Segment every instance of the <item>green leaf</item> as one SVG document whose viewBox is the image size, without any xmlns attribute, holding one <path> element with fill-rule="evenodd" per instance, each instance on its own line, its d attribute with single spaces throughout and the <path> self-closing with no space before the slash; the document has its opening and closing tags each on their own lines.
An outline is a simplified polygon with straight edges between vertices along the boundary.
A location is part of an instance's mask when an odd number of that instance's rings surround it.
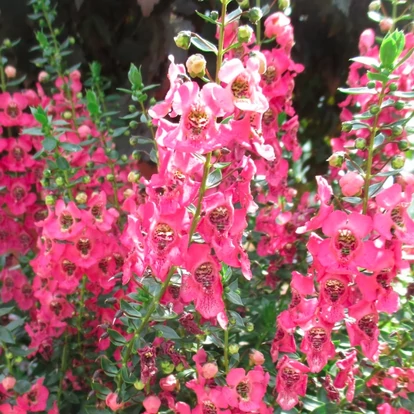
<svg viewBox="0 0 414 414">
<path fill-rule="evenodd" d="M 216 46 L 207 40 L 196 34 L 194 34 L 191 38 L 191 43 L 197 48 L 202 51 L 215 53 L 217 56 L 218 51 Z"/>
<path fill-rule="evenodd" d="M 405 42 L 405 37 L 403 32 L 396 30 L 397 31 L 390 32 L 385 36 L 381 44 L 380 49 L 380 59 L 383 66 L 387 68 L 392 68 L 395 62 L 398 58 L 404 48 Z"/>
<path fill-rule="evenodd" d="M 87 101 L 86 105 L 89 112 L 92 116 L 99 116 L 100 110 L 99 106 L 98 99 L 94 91 L 90 90 L 89 89 L 86 93 L 86 101 Z"/>
<path fill-rule="evenodd" d="M 233 11 L 225 16 L 225 24 L 226 26 L 232 22 L 235 21 L 239 20 L 242 15 L 242 9 L 239 7 Z"/>
<path fill-rule="evenodd" d="M 122 367 L 120 371 L 122 379 L 125 383 L 129 384 L 133 384 L 137 379 L 134 375 L 129 372 L 127 367 Z"/>
<path fill-rule="evenodd" d="M 217 162 L 219 163 L 214 163 L 213 166 L 214 168 L 219 169 L 223 169 L 229 166 L 230 164 L 231 166 L 231 162 Z"/>
<path fill-rule="evenodd" d="M 48 126 L 49 123 L 48 119 L 47 114 L 43 108 L 39 107 L 37 108 L 31 108 L 32 113 L 34 117 L 43 127 Z"/>
<path fill-rule="evenodd" d="M 196 14 L 204 20 L 208 22 L 213 24 L 217 24 L 217 22 L 208 16 L 207 16 L 202 13 L 201 13 L 196 10 Z"/>
<path fill-rule="evenodd" d="M 398 175 L 404 169 L 398 169 L 396 170 L 392 170 L 384 172 L 381 172 L 375 175 L 375 176 L 380 177 L 387 177 L 395 175 Z"/>
<path fill-rule="evenodd" d="M 374 139 L 374 149 L 381 145 L 385 140 L 385 135 L 381 133 L 379 133 Z"/>
<path fill-rule="evenodd" d="M 58 143 L 59 142 L 55 139 L 50 137 L 46 137 L 42 142 L 44 150 L 48 151 L 52 151 L 57 147 Z"/>
<path fill-rule="evenodd" d="M 233 291 L 230 291 L 225 294 L 225 295 L 228 300 L 232 303 L 234 304 L 243 306 L 244 305 L 240 295 Z"/>
<path fill-rule="evenodd" d="M 13 391 L 18 392 L 16 393 L 21 394 L 25 393 L 30 390 L 31 386 L 31 384 L 29 381 L 25 380 L 20 380 L 19 382 L 18 380 L 14 387 Z"/>
<path fill-rule="evenodd" d="M 208 189 L 213 188 L 219 185 L 222 179 L 222 174 L 221 169 L 216 169 L 208 175 L 206 183 L 206 188 Z"/>
<path fill-rule="evenodd" d="M 168 339 L 180 339 L 179 335 L 177 334 L 175 330 L 168 326 L 160 324 L 158 324 L 154 326 L 155 329 L 161 332 L 162 332 L 163 338 Z"/>
<path fill-rule="evenodd" d="M 122 311 L 123 309 L 124 314 L 130 318 L 135 319 L 141 319 L 142 315 L 138 308 L 141 307 L 137 304 L 133 304 L 128 302 L 124 300 L 121 300 L 120 305 Z"/>
<path fill-rule="evenodd" d="M 111 391 L 110 389 L 104 386 L 97 382 L 93 382 L 91 385 L 93 390 L 95 391 L 98 398 L 104 400 L 106 399 L 106 397 Z"/>
<path fill-rule="evenodd" d="M 365 65 L 371 67 L 378 69 L 380 65 L 380 62 L 376 58 L 364 56 L 359 56 L 350 59 L 351 61 Z"/>
<path fill-rule="evenodd" d="M 59 156 L 56 160 L 57 167 L 60 169 L 65 171 L 70 169 L 70 165 L 67 160 L 63 157 Z"/>
<path fill-rule="evenodd" d="M 414 97 L 414 92 L 408 92 L 396 91 L 390 94 L 391 95 L 399 98 L 408 99 L 413 99 Z"/>
<path fill-rule="evenodd" d="M 81 150 L 82 148 L 80 145 L 76 144 L 69 143 L 65 142 L 61 143 L 60 142 L 60 147 L 69 152 L 77 152 Z"/>
<path fill-rule="evenodd" d="M 36 348 L 23 349 L 22 347 L 9 347 L 8 349 L 14 356 L 18 356 L 25 357 L 33 353 L 34 352 L 36 352 Z"/>
<path fill-rule="evenodd" d="M 2 326 L 0 326 L 0 342 L 2 342 L 10 344 L 14 344 L 15 342 L 15 341 L 10 331 L 4 327 Z"/>
<path fill-rule="evenodd" d="M 149 155 L 150 155 L 150 160 L 156 164 L 158 163 L 158 159 L 157 152 L 154 148 L 152 148 Z"/>
<path fill-rule="evenodd" d="M 372 197 L 376 195 L 382 187 L 384 185 L 385 181 L 382 182 L 373 184 L 369 186 L 368 195 L 368 197 Z"/>
<path fill-rule="evenodd" d="M 365 94 L 376 94 L 377 92 L 376 90 L 367 88 L 368 87 L 357 87 L 355 88 L 338 88 L 339 91 L 343 93 L 352 95 Z"/>
<path fill-rule="evenodd" d="M 120 119 L 127 120 L 135 118 L 142 112 L 139 111 L 137 111 L 135 112 L 122 117 L 120 117 Z"/>
<path fill-rule="evenodd" d="M 221 124 L 225 124 L 224 125 L 229 123 L 234 117 L 234 115 L 230 115 L 232 116 L 229 116 L 225 118 L 221 121 Z"/>
<path fill-rule="evenodd" d="M 101 359 L 101 366 L 107 376 L 111 377 L 115 377 L 118 373 L 118 370 L 115 364 L 114 364 L 105 356 L 104 355 Z"/>
<path fill-rule="evenodd" d="M 354 204 L 360 204 L 362 201 L 363 200 L 359 197 L 342 197 L 342 200 L 349 203 Z"/>
<path fill-rule="evenodd" d="M 384 83 L 389 81 L 389 76 L 385 74 L 381 73 L 377 73 L 369 72 L 367 74 L 368 79 L 370 80 L 384 82 Z"/>
<path fill-rule="evenodd" d="M 14 306 L 7 306 L 9 307 L 0 308 L 0 317 L 1 317 L 8 314 L 9 313 L 14 309 Z"/>
<path fill-rule="evenodd" d="M 126 127 L 120 127 L 115 129 L 112 135 L 113 138 L 115 138 L 122 135 L 123 133 L 127 131 L 129 127 L 128 126 Z"/>
<path fill-rule="evenodd" d="M 25 128 L 22 130 L 22 134 L 24 134 L 36 136 L 42 136 L 44 135 L 41 129 L 41 128 L 34 127 L 32 128 Z"/>
<path fill-rule="evenodd" d="M 130 82 L 133 87 L 133 89 L 142 89 L 143 85 L 142 83 L 142 79 L 141 70 L 137 68 L 134 64 L 131 64 L 128 74 L 128 78 Z"/>
<path fill-rule="evenodd" d="M 109 335 L 111 343 L 112 343 L 116 346 L 121 346 L 125 345 L 127 341 L 126 340 L 120 333 L 115 330 L 112 329 L 108 329 L 107 331 Z"/>
</svg>

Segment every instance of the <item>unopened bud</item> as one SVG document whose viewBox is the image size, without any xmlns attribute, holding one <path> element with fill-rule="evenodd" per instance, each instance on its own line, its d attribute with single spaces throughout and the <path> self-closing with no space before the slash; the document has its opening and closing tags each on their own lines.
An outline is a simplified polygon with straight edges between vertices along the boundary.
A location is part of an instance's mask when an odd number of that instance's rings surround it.
<svg viewBox="0 0 414 414">
<path fill-rule="evenodd" d="M 125 199 L 130 197 L 134 195 L 134 191 L 131 189 L 126 189 L 123 193 L 123 195 Z"/>
<path fill-rule="evenodd" d="M 394 107 L 395 109 L 400 110 L 404 109 L 405 105 L 406 104 L 402 101 L 397 101 L 396 103 L 395 101 Z"/>
<path fill-rule="evenodd" d="M 405 158 L 401 155 L 397 155 L 393 157 L 391 161 L 391 165 L 393 169 L 400 169 L 404 167 L 405 162 Z"/>
<path fill-rule="evenodd" d="M 240 43 L 248 43 L 251 41 L 253 34 L 253 30 L 250 26 L 246 25 L 242 25 L 244 26 L 240 26 L 237 31 L 237 38 Z"/>
<path fill-rule="evenodd" d="M 262 352 L 256 350 L 252 350 L 252 351 L 249 355 L 249 359 L 251 364 L 254 365 L 263 365 L 265 361 L 265 358 Z"/>
<path fill-rule="evenodd" d="M 65 182 L 63 177 L 58 176 L 55 180 L 57 186 L 63 186 Z"/>
<path fill-rule="evenodd" d="M 69 111 L 65 111 L 63 114 L 63 118 L 66 120 L 70 120 L 72 117 L 72 113 Z"/>
<path fill-rule="evenodd" d="M 263 13 L 260 7 L 254 7 L 250 9 L 248 15 L 249 19 L 252 24 L 257 24 L 263 16 Z"/>
<path fill-rule="evenodd" d="M 246 330 L 249 332 L 253 332 L 254 328 L 254 324 L 250 322 L 246 323 Z"/>
<path fill-rule="evenodd" d="M 129 142 L 131 146 L 134 146 L 138 144 L 138 140 L 137 137 L 130 137 Z"/>
<path fill-rule="evenodd" d="M 51 195 L 47 195 L 45 198 L 45 204 L 49 206 L 55 205 L 56 201 L 55 197 Z"/>
<path fill-rule="evenodd" d="M 132 171 L 128 174 L 127 180 L 131 183 L 136 183 L 138 181 L 140 177 L 139 173 L 135 172 L 136 171 Z"/>
<path fill-rule="evenodd" d="M 115 181 L 115 177 L 114 174 L 107 174 L 106 176 L 106 180 L 110 182 L 114 182 Z"/>
<path fill-rule="evenodd" d="M 4 70 L 5 73 L 7 78 L 11 79 L 16 77 L 16 68 L 10 65 L 7 65 Z"/>
<path fill-rule="evenodd" d="M 181 363 L 179 363 L 175 368 L 176 371 L 178 372 L 182 372 L 184 369 L 184 365 Z"/>
<path fill-rule="evenodd" d="M 85 185 L 86 184 L 90 183 L 91 179 L 92 178 L 88 175 L 86 175 L 82 177 L 82 181 Z"/>
<path fill-rule="evenodd" d="M 11 43 L 10 39 L 6 38 L 5 40 L 4 38 L 3 45 L 7 47 L 11 47 Z"/>
<path fill-rule="evenodd" d="M 377 105 L 372 105 L 369 110 L 371 114 L 375 115 L 379 113 L 380 111 L 380 107 Z"/>
<path fill-rule="evenodd" d="M 376 87 L 376 82 L 374 81 L 370 81 L 367 83 L 367 87 L 370 89 L 372 89 Z"/>
<path fill-rule="evenodd" d="M 138 381 L 135 381 L 133 385 L 134 385 L 135 388 L 139 391 L 144 389 L 145 387 L 145 383 L 144 383 L 140 380 L 136 380 Z"/>
<path fill-rule="evenodd" d="M 344 122 L 342 125 L 342 131 L 345 132 L 350 132 L 352 129 L 352 124 L 347 122 Z"/>
<path fill-rule="evenodd" d="M 398 89 L 398 85 L 395 83 L 391 83 L 389 86 L 389 90 L 392 92 L 396 91 Z"/>
<path fill-rule="evenodd" d="M 15 378 L 11 376 L 8 376 L 4 378 L 1 383 L 7 392 L 13 389 L 16 383 L 16 379 Z"/>
<path fill-rule="evenodd" d="M 384 33 L 389 32 L 392 28 L 394 24 L 393 19 L 391 18 L 385 18 L 381 20 L 379 24 L 380 30 Z"/>
<path fill-rule="evenodd" d="M 190 46 L 191 42 L 191 32 L 189 31 L 180 31 L 176 37 L 174 37 L 174 39 L 176 46 L 185 50 L 188 50 Z"/>
<path fill-rule="evenodd" d="M 362 138 L 357 138 L 355 141 L 355 148 L 356 148 L 360 150 L 364 150 L 366 147 L 366 139 Z"/>
<path fill-rule="evenodd" d="M 49 74 L 45 71 L 41 71 L 38 75 L 38 81 L 41 83 L 47 81 L 49 78 Z"/>
<path fill-rule="evenodd" d="M 126 154 L 122 154 L 120 158 L 122 162 L 127 162 L 128 160 L 128 156 Z"/>
<path fill-rule="evenodd" d="M 206 70 L 206 61 L 204 57 L 200 54 L 194 54 L 188 58 L 186 62 L 186 66 L 187 70 L 191 77 L 195 78 L 199 77 L 201 78 L 205 76 Z"/>
<path fill-rule="evenodd" d="M 138 122 L 134 120 L 132 120 L 131 122 L 130 120 L 129 127 L 133 129 L 137 127 L 138 126 Z"/>
<path fill-rule="evenodd" d="M 219 15 L 219 13 L 218 12 L 214 10 L 215 11 L 211 11 L 210 16 L 210 18 L 216 21 L 218 19 Z"/>
<path fill-rule="evenodd" d="M 403 126 L 399 125 L 396 125 L 391 128 L 392 133 L 394 136 L 398 136 L 401 135 L 404 131 L 404 130 Z"/>
<path fill-rule="evenodd" d="M 328 161 L 330 166 L 335 167 L 341 167 L 344 161 L 345 161 L 345 157 L 343 153 L 339 152 L 336 152 L 329 157 L 327 161 Z"/>
<path fill-rule="evenodd" d="M 129 105 L 128 108 L 129 112 L 132 113 L 136 111 L 136 107 L 133 105 Z"/>
<path fill-rule="evenodd" d="M 407 151 L 409 149 L 409 145 L 407 141 L 399 141 L 398 143 L 398 147 L 400 151 Z"/>
<path fill-rule="evenodd" d="M 375 0 L 371 2 L 368 7 L 369 11 L 376 11 L 380 10 L 381 5 L 381 1 L 379 0 Z"/>
<path fill-rule="evenodd" d="M 163 373 L 167 374 L 171 374 L 174 370 L 175 369 L 175 365 L 171 362 L 167 361 L 163 361 L 161 364 L 161 366 Z"/>
<path fill-rule="evenodd" d="M 76 202 L 80 204 L 85 204 L 87 202 L 88 198 L 87 194 L 85 192 L 81 192 L 77 194 L 75 200 L 76 198 Z"/>
<path fill-rule="evenodd" d="M 230 346 L 229 344 L 229 353 L 232 355 L 237 354 L 239 350 L 239 345 L 235 344 L 231 344 Z"/>
<path fill-rule="evenodd" d="M 215 377 L 218 372 L 218 369 L 217 364 L 213 363 L 207 363 L 203 365 L 202 370 L 202 376 L 206 379 L 211 379 Z"/>
<path fill-rule="evenodd" d="M 133 151 L 131 156 L 132 156 L 133 159 L 138 161 L 139 159 L 140 161 L 141 156 L 139 151 L 138 150 L 134 150 L 136 151 Z"/>
</svg>

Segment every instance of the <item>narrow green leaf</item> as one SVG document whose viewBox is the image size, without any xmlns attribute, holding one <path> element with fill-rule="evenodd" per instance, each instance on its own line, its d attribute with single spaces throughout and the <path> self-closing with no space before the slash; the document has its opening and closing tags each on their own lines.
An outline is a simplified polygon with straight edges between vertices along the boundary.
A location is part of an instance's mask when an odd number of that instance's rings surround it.
<svg viewBox="0 0 414 414">
<path fill-rule="evenodd" d="M 206 183 L 206 189 L 213 188 L 219 185 L 222 179 L 222 174 L 221 169 L 217 169 L 213 171 L 208 175 Z"/>
<path fill-rule="evenodd" d="M 57 147 L 58 143 L 59 142 L 55 139 L 50 137 L 46 137 L 42 142 L 44 150 L 48 151 L 52 151 Z"/>
<path fill-rule="evenodd" d="M 191 43 L 200 50 L 206 52 L 211 52 L 216 54 L 217 56 L 218 51 L 216 46 L 207 40 L 196 34 L 195 35 L 191 37 Z"/>
<path fill-rule="evenodd" d="M 177 334 L 175 330 L 168 326 L 160 324 L 158 324 L 154 326 L 155 329 L 161 332 L 162 332 L 163 338 L 168 339 L 180 339 L 179 335 Z"/>
<path fill-rule="evenodd" d="M 126 340 L 120 333 L 115 330 L 111 329 L 108 329 L 107 331 L 109 335 L 111 343 L 112 343 L 117 346 L 122 346 L 126 344 Z"/>
</svg>

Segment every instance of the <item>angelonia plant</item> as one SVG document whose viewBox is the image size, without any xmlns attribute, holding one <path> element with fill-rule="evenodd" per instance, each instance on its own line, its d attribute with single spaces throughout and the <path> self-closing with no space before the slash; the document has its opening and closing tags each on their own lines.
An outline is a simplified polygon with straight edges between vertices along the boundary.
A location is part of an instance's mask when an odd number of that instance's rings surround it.
<svg viewBox="0 0 414 414">
<path fill-rule="evenodd" d="M 414 132 L 414 36 L 407 25 L 414 12 L 408 0 L 372 1 L 368 15 L 380 25 L 381 37 L 369 28 L 360 35 L 360 56 L 352 59 L 341 108 L 342 133 L 330 140 L 333 152 L 327 162 L 326 176 L 305 177 L 316 143 L 299 144 L 298 131 L 306 135 L 306 125 L 299 120 L 292 103 L 296 76 L 306 69 L 291 58 L 295 38 L 288 14 L 291 5 L 285 0 L 269 6 L 224 0 L 217 3 L 221 10 L 197 15 L 216 28 L 215 42 L 187 30 L 178 33 L 174 41 L 179 48 L 194 51 L 183 64 L 169 56 L 169 89 L 162 101 L 154 103 L 151 94 L 156 85 L 144 85 L 141 70 L 132 64 L 128 75 L 130 87 L 118 90 L 131 96 L 127 115 L 121 113 L 97 62 L 89 65 L 90 77 L 84 81 L 79 68 L 65 64 L 75 38 L 62 39 L 63 30 L 55 26 L 56 12 L 50 0 L 31 0 L 36 25 L 38 80 L 34 89 L 16 89 L 22 80 L 6 59 L 15 42 L 5 39 L 0 47 L 0 207 L 0 346 L 0 412 L 6 414 L 45 413 L 165 413 L 188 414 L 354 413 L 407 414 L 414 412 L 414 284 L 413 277 L 414 245 L 412 147 Z M 134 150 L 120 155 L 118 139 L 128 139 Z M 142 160 L 153 163 L 153 174 L 144 169 Z M 136 135 L 140 125 L 148 136 Z"/>
</svg>

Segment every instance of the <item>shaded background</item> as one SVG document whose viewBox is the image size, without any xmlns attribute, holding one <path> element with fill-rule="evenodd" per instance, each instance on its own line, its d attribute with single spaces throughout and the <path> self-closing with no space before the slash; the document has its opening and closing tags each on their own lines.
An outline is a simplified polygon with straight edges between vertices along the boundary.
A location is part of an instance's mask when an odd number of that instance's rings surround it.
<svg viewBox="0 0 414 414">
<path fill-rule="evenodd" d="M 214 27 L 205 23 L 195 12 L 218 9 L 220 2 L 213 0 L 161 0 L 152 8 L 153 0 L 57 0 L 57 26 L 63 28 L 62 39 L 70 35 L 76 39 L 73 53 L 68 59 L 70 64 L 82 63 L 83 73 L 88 71 L 88 62 L 95 60 L 101 62 L 103 75 L 110 79 L 112 91 L 119 87 L 128 87 L 127 74 L 131 62 L 142 67 L 145 84 L 159 83 L 163 86 L 156 92 L 156 99 L 162 99 L 168 85 L 165 81 L 169 54 L 174 54 L 178 62 L 185 62 L 187 52 L 177 48 L 172 38 L 180 30 L 194 30 L 209 38 L 214 37 Z M 291 18 L 295 33 L 296 43 L 293 54 L 295 60 L 305 65 L 305 72 L 296 78 L 294 105 L 302 123 L 300 138 L 301 142 L 312 141 L 313 155 L 309 174 L 313 176 L 324 171 L 330 151 L 326 143 L 326 137 L 337 135 L 339 123 L 337 103 L 344 98 L 335 90 L 346 83 L 349 58 L 358 55 L 358 36 L 366 27 L 376 27 L 367 17 L 367 10 L 370 0 L 292 0 Z M 39 70 L 31 62 L 39 53 L 28 51 L 35 45 L 34 24 L 27 16 L 32 11 L 26 0 L 0 0 L 0 24 L 1 38 L 22 39 L 9 57 L 10 63 L 18 68 L 18 76 L 26 73 L 25 87 L 34 86 Z M 126 96 L 121 103 L 125 108 L 128 103 Z M 256 5 L 256 0 L 250 0 L 252 6 Z M 272 13 L 278 9 L 273 6 Z M 268 0 L 262 0 L 263 6 Z"/>
</svg>

